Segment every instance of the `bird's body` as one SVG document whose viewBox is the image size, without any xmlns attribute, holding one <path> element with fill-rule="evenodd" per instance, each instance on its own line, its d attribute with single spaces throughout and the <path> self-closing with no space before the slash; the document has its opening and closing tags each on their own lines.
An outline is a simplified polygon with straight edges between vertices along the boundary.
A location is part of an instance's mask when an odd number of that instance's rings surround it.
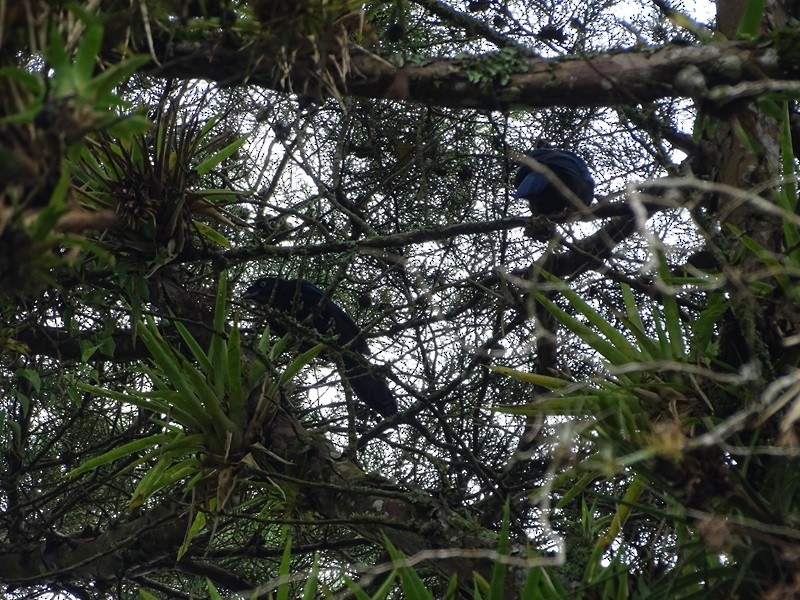
<svg viewBox="0 0 800 600">
<path fill-rule="evenodd" d="M 580 157 L 569 151 L 550 149 L 534 149 L 525 154 L 548 169 L 587 207 L 592 203 L 594 192 L 594 182 L 586 164 Z M 572 208 L 576 208 L 575 204 L 553 182 L 546 174 L 535 171 L 524 163 L 519 169 L 515 177 L 516 197 L 528 200 L 532 214 L 551 215 Z"/>
<path fill-rule="evenodd" d="M 384 416 L 391 416 L 397 412 L 396 400 L 384 379 L 372 372 L 347 350 L 355 351 L 365 356 L 370 354 L 370 350 L 358 326 L 342 308 L 331 300 L 322 303 L 325 294 L 312 283 L 304 280 L 288 280 L 272 277 L 266 277 L 256 280 L 245 292 L 242 298 L 253 300 L 286 314 L 301 322 L 305 322 L 322 334 L 329 333 L 336 337 L 337 345 L 345 348 L 343 359 L 346 377 L 357 397 L 374 410 Z M 270 324 L 280 336 L 288 331 L 285 321 L 267 316 Z M 305 346 L 311 346 L 310 341 L 304 341 Z"/>
</svg>

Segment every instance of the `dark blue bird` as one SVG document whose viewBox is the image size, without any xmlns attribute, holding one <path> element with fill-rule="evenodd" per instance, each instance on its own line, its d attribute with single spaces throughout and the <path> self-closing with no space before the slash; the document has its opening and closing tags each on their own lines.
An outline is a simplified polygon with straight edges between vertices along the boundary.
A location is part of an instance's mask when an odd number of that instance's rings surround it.
<svg viewBox="0 0 800 600">
<path fill-rule="evenodd" d="M 251 284 L 242 297 L 266 305 L 312 327 L 322 334 L 328 333 L 337 337 L 337 346 L 346 347 L 365 356 L 370 354 L 370 350 L 365 340 L 360 336 L 361 330 L 342 308 L 331 300 L 321 303 L 324 296 L 323 291 L 306 280 L 288 280 L 272 277 L 263 277 Z M 387 417 L 397 413 L 398 409 L 396 401 L 385 380 L 370 370 L 346 351 L 343 356 L 346 377 L 356 396 L 369 407 L 382 415 Z M 267 318 L 274 331 L 279 335 L 284 335 L 287 331 L 286 322 L 268 315 Z M 311 347 L 311 343 L 305 340 L 304 347 Z"/>
<path fill-rule="evenodd" d="M 594 192 L 594 182 L 586 164 L 579 156 L 569 151 L 550 149 L 534 149 L 525 154 L 546 167 L 582 202 L 587 206 L 592 203 Z M 532 215 L 550 215 L 569 209 L 577 208 L 574 203 L 559 190 L 544 173 L 539 173 L 523 163 L 516 174 L 514 184 L 516 188 L 516 197 L 528 200 Z"/>
</svg>

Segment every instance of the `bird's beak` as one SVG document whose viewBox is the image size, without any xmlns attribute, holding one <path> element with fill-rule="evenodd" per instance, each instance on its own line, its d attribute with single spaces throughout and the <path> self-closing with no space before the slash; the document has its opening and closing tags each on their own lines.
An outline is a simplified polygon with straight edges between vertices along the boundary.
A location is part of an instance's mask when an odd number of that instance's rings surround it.
<svg viewBox="0 0 800 600">
<path fill-rule="evenodd" d="M 244 300 L 251 300 L 255 299 L 258 295 L 258 290 L 253 288 L 250 288 L 245 291 L 241 297 Z"/>
</svg>

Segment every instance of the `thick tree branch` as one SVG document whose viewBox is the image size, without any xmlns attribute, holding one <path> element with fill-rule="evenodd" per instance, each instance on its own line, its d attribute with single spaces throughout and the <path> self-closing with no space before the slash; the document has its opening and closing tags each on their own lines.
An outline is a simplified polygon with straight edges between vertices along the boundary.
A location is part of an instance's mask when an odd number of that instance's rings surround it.
<svg viewBox="0 0 800 600">
<path fill-rule="evenodd" d="M 77 336 L 64 329 L 46 326 L 37 323 L 33 323 L 16 331 L 15 336 L 16 340 L 23 343 L 31 355 L 47 356 L 67 361 L 74 360 L 81 360 L 84 352 L 81 341 L 97 343 L 98 335 L 93 332 L 88 332 L 82 336 Z M 147 358 L 149 354 L 144 344 L 136 344 L 130 330 L 124 330 L 109 335 L 114 345 L 114 352 L 113 357 L 107 357 L 100 352 L 95 358 L 103 360 L 127 361 Z"/>
<path fill-rule="evenodd" d="M 169 504 L 154 508 L 143 516 L 93 538 L 64 538 L 50 541 L 33 548 L 7 547 L 0 549 L 0 581 L 17 584 L 32 583 L 42 584 L 57 581 L 62 573 L 67 573 L 76 580 L 84 579 L 102 582 L 112 582 L 129 570 L 142 570 L 147 566 L 171 555 L 175 557 L 178 546 L 182 543 L 187 524 L 178 505 Z"/>
<path fill-rule="evenodd" d="M 592 56 L 545 59 L 519 55 L 517 72 L 511 73 L 507 85 L 479 77 L 482 64 L 490 65 L 497 57 L 492 53 L 466 59 L 433 59 L 425 65 L 405 65 L 403 72 L 408 81 L 407 100 L 456 108 L 499 109 L 554 106 L 594 106 L 648 102 L 670 97 L 701 96 L 716 86 L 772 78 L 792 78 L 793 74 L 784 73 L 774 45 L 739 42 L 725 42 L 700 46 L 670 46 L 654 49 L 614 52 Z M 226 85 L 252 84 L 287 91 L 275 74 L 277 67 L 270 57 L 259 54 L 253 47 L 240 48 L 210 42 L 197 44 L 178 44 L 171 46 L 161 59 L 162 67 L 153 69 L 154 74 L 167 77 L 208 79 Z M 350 95 L 373 98 L 385 98 L 400 69 L 389 62 L 371 53 L 361 52 L 350 56 L 350 72 L 340 90 Z M 311 82 L 312 75 L 306 68 L 297 67 L 288 75 L 293 89 L 302 89 Z M 688 68 L 701 76 L 688 81 L 683 72 Z"/>
</svg>

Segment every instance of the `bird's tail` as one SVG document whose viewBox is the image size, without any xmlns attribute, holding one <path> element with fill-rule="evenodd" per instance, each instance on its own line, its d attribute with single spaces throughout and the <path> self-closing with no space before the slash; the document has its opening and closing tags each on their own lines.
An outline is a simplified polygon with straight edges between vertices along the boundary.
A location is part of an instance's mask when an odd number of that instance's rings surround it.
<svg viewBox="0 0 800 600">
<path fill-rule="evenodd" d="M 375 373 L 371 372 L 363 365 L 354 359 L 345 357 L 345 375 L 356 396 L 369 407 L 385 417 L 391 416 L 397 413 L 398 407 L 395 399 L 385 380 Z"/>
</svg>

